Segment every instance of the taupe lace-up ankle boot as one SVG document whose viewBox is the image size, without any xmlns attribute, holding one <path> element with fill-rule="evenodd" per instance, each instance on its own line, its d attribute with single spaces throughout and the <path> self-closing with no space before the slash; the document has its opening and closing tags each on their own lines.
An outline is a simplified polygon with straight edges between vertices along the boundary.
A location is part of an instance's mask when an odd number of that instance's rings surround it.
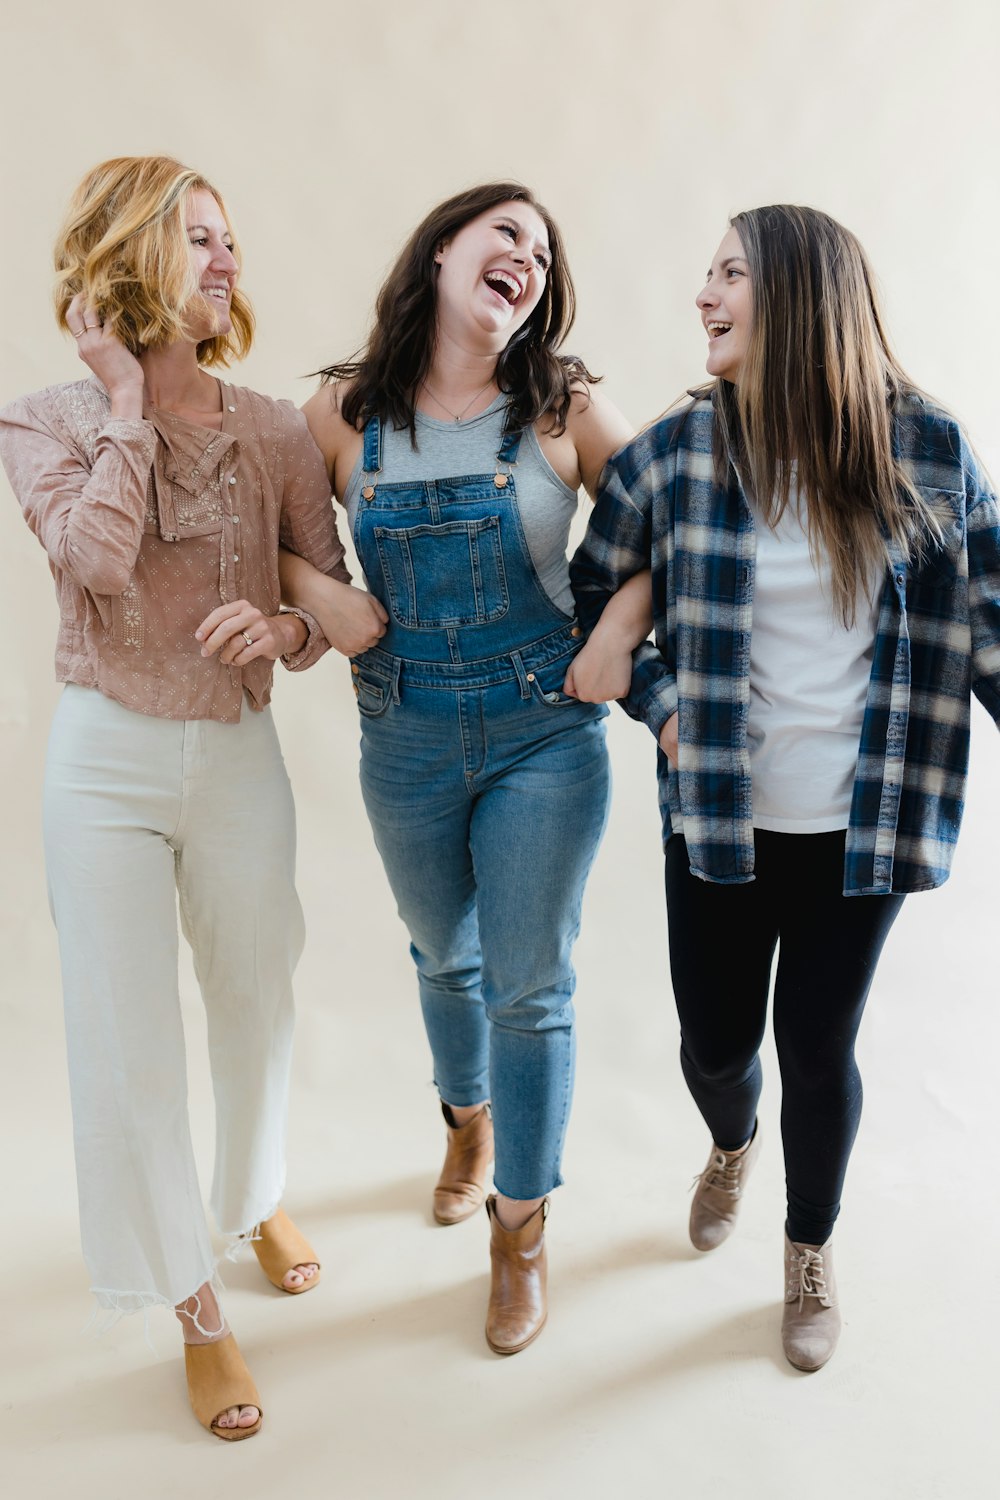
<svg viewBox="0 0 1000 1500">
<path fill-rule="evenodd" d="M 791 1242 L 785 1234 L 785 1301 L 782 1325 L 782 1340 L 785 1356 L 794 1367 L 805 1372 L 815 1372 L 828 1361 L 836 1349 L 841 1327 L 841 1322 L 832 1258 L 832 1240 L 820 1246 Z"/>
<path fill-rule="evenodd" d="M 456 1125 L 450 1106 L 442 1102 L 442 1110 L 448 1130 L 446 1157 L 433 1197 L 433 1216 L 439 1224 L 450 1225 L 466 1220 L 481 1207 L 484 1201 L 487 1178 L 494 1154 L 492 1118 L 488 1104 L 462 1126 Z"/>
<path fill-rule="evenodd" d="M 707 1166 L 694 1180 L 695 1191 L 691 1206 L 689 1225 L 689 1236 L 694 1247 L 702 1252 L 714 1249 L 728 1237 L 734 1226 L 744 1188 L 759 1151 L 759 1127 L 755 1124 L 754 1133 L 746 1147 L 737 1152 L 726 1152 L 713 1144 Z"/>
</svg>

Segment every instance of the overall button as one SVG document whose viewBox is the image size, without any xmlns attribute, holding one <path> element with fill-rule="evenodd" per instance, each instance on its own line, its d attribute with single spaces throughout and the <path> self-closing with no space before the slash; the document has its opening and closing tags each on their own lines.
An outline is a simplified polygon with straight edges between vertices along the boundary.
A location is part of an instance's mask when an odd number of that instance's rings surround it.
<svg viewBox="0 0 1000 1500">
<path fill-rule="evenodd" d="M 582 634 L 582 628 L 575 624 L 571 629 L 570 633 L 572 637 L 579 638 Z"/>
<path fill-rule="evenodd" d="M 351 669 L 352 673 L 356 675 L 359 674 L 359 667 L 355 664 L 352 663 Z"/>
<path fill-rule="evenodd" d="M 529 682 L 533 682 L 537 679 L 534 673 L 530 672 L 526 674 L 526 680 Z"/>
</svg>

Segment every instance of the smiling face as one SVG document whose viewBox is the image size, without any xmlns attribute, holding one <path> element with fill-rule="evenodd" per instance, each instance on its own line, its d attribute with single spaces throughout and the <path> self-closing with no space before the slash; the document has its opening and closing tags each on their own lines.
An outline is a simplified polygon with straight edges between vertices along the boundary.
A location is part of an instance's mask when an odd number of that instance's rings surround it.
<svg viewBox="0 0 1000 1500">
<path fill-rule="evenodd" d="M 486 337 L 493 346 L 500 350 L 527 320 L 541 299 L 552 257 L 546 225 L 535 209 L 521 201 L 509 201 L 476 216 L 439 247 L 434 257 L 438 267 L 437 290 L 438 322 L 457 333 L 461 330 Z"/>
<path fill-rule="evenodd" d="M 709 339 L 706 369 L 710 375 L 736 383 L 746 354 L 752 315 L 747 261 L 740 238 L 735 228 L 730 228 L 720 245 L 707 277 L 706 285 L 695 300 Z"/>
<path fill-rule="evenodd" d="M 211 192 L 204 189 L 192 190 L 187 199 L 185 220 L 191 255 L 197 277 L 200 295 L 187 314 L 191 337 L 199 341 L 228 334 L 232 328 L 231 307 L 232 293 L 239 269 L 232 250 L 232 235 L 219 204 Z"/>
</svg>

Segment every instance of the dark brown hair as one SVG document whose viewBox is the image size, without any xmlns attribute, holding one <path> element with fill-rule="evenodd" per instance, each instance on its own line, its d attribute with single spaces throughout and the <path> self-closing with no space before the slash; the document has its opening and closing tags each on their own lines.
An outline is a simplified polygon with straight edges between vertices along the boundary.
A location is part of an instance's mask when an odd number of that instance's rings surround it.
<svg viewBox="0 0 1000 1500">
<path fill-rule="evenodd" d="M 498 357 L 495 377 L 500 390 L 510 395 L 516 420 L 524 427 L 550 413 L 555 435 L 564 431 L 573 388 L 596 380 L 580 359 L 557 353 L 575 317 L 575 296 L 562 238 L 553 219 L 528 188 L 516 182 L 495 182 L 468 189 L 432 209 L 409 238 L 377 295 L 373 325 L 365 348 L 350 359 L 332 364 L 319 372 L 325 382 L 342 381 L 351 383 L 340 409 L 346 421 L 359 430 L 373 414 L 393 423 L 396 429 L 408 428 L 415 441 L 414 410 L 418 391 L 431 366 L 436 332 L 436 255 L 440 247 L 474 218 L 507 201 L 522 202 L 535 209 L 546 225 L 552 259 L 538 304 Z"/>
<path fill-rule="evenodd" d="M 711 389 L 716 409 L 716 475 L 721 482 L 732 461 L 768 524 L 775 525 L 787 506 L 794 477 L 807 502 L 808 532 L 813 549 L 825 552 L 831 567 L 835 607 L 846 624 L 853 622 L 859 585 L 885 562 L 889 538 L 910 558 L 919 558 L 940 534 L 939 520 L 894 452 L 893 419 L 900 396 L 916 390 L 890 350 L 871 266 L 857 238 L 830 216 L 808 207 L 773 205 L 736 214 L 732 219 L 747 259 L 752 318 L 738 384 L 719 379 Z"/>
</svg>

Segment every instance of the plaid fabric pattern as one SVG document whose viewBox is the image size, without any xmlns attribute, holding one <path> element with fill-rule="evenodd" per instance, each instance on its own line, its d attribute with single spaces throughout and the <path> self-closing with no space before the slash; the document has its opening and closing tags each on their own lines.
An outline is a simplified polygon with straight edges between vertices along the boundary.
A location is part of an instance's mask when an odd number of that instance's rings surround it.
<svg viewBox="0 0 1000 1500">
<path fill-rule="evenodd" d="M 715 483 L 712 458 L 713 410 L 711 399 L 697 398 L 656 422 L 610 460 L 586 537 L 570 565 L 580 622 L 590 630 L 613 593 L 634 573 L 651 565 L 655 644 L 644 643 L 635 652 L 631 691 L 622 706 L 656 735 L 673 712 L 678 711 L 678 768 L 658 751 L 658 778 L 664 842 L 683 828 L 694 874 L 713 882 L 738 883 L 753 879 L 752 793 L 748 745 L 749 665 L 756 549 L 753 517 L 733 469 L 724 488 Z M 962 816 L 967 772 L 971 692 L 975 692 L 995 721 L 1000 722 L 1000 515 L 995 497 L 957 421 L 915 394 L 900 402 L 895 444 L 916 485 L 945 517 L 943 543 L 918 567 L 895 555 L 886 569 L 847 837 L 844 894 L 878 894 L 935 888 L 947 878 Z"/>
</svg>

